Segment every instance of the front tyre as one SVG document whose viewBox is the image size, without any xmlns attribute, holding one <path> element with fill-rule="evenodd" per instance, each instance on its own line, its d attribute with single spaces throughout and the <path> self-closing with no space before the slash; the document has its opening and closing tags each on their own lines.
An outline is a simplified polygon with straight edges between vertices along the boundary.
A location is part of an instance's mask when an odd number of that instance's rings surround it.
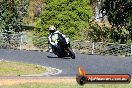
<svg viewBox="0 0 132 88">
<path fill-rule="evenodd" d="M 68 47 L 68 51 L 69 55 L 72 59 L 75 59 L 75 54 L 72 49 Z"/>
</svg>

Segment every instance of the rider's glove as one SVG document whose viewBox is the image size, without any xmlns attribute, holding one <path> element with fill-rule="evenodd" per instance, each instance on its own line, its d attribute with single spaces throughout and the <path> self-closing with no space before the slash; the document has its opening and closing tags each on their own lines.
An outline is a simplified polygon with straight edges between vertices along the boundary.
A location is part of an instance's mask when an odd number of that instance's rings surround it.
<svg viewBox="0 0 132 88">
<path fill-rule="evenodd" d="M 53 45 L 56 47 L 58 47 L 58 45 Z"/>
<path fill-rule="evenodd" d="M 53 44 L 54 47 L 58 47 L 58 45 L 57 44 Z"/>
</svg>

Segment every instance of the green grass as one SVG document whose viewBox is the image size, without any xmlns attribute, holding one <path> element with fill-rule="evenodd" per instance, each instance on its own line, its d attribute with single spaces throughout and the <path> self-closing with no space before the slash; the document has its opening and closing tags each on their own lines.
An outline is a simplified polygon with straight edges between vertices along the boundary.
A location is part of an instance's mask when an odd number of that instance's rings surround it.
<svg viewBox="0 0 132 88">
<path fill-rule="evenodd" d="M 86 84 L 83 86 L 81 86 L 77 84 L 61 84 L 63 83 L 57 84 L 50 84 L 36 83 L 27 83 L 25 84 L 20 84 L 9 86 L 0 86 L 0 88 L 132 88 L 132 83 L 128 84 Z"/>
<path fill-rule="evenodd" d="M 16 62 L 10 62 L 0 61 L 0 76 L 13 76 L 24 75 L 37 74 L 44 73 L 46 70 L 46 68 L 42 68 L 42 67 L 31 64 L 22 63 Z"/>
</svg>

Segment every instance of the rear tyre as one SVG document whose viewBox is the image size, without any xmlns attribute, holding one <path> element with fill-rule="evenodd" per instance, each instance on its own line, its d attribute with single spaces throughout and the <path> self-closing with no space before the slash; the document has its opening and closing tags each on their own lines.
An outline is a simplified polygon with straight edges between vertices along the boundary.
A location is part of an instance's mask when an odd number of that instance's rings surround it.
<svg viewBox="0 0 132 88">
<path fill-rule="evenodd" d="M 75 59 L 75 54 L 71 48 L 68 48 L 68 52 L 70 57 L 73 59 Z"/>
</svg>

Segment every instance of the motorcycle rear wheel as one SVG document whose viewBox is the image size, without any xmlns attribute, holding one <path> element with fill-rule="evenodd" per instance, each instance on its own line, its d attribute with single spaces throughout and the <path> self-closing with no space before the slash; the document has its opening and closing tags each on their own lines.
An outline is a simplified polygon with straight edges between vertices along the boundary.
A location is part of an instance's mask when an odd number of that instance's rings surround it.
<svg viewBox="0 0 132 88">
<path fill-rule="evenodd" d="M 75 59 L 75 54 L 71 48 L 68 48 L 68 52 L 70 57 L 73 59 Z"/>
</svg>

